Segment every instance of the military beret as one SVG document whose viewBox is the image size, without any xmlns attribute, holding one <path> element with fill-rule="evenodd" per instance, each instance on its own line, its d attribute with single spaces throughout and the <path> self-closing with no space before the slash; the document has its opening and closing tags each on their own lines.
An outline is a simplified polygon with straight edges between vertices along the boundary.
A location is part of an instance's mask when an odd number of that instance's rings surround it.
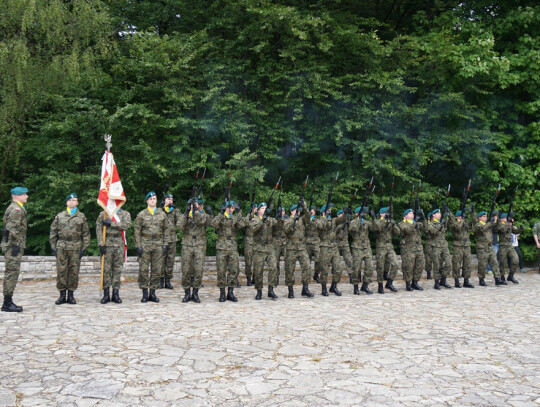
<svg viewBox="0 0 540 407">
<path fill-rule="evenodd" d="M 200 205 L 203 205 L 204 204 L 204 200 L 202 199 L 196 199 L 195 202 Z"/>
<path fill-rule="evenodd" d="M 228 201 L 224 204 L 226 204 L 226 207 L 230 207 L 235 205 L 235 201 L 231 200 L 232 201 Z"/>
<path fill-rule="evenodd" d="M 384 214 L 388 212 L 389 211 L 389 207 L 384 207 L 380 209 L 379 212 L 380 214 Z"/>
<path fill-rule="evenodd" d="M 413 210 L 409 208 L 410 209 L 406 209 L 403 214 L 404 218 L 408 213 L 413 212 Z"/>
<path fill-rule="evenodd" d="M 297 209 L 298 207 L 298 205 L 296 204 L 292 205 L 290 208 L 290 212 L 292 212 L 292 211 Z"/>
<path fill-rule="evenodd" d="M 266 202 L 261 202 L 257 207 L 257 209 L 259 209 L 264 206 L 267 206 Z"/>
<path fill-rule="evenodd" d="M 18 186 L 10 190 L 11 194 L 14 195 L 22 195 L 28 193 L 28 189 L 27 188 Z"/>
<path fill-rule="evenodd" d="M 433 215 L 437 213 L 440 213 L 441 212 L 439 208 L 435 209 L 430 213 Z"/>
<path fill-rule="evenodd" d="M 459 210 L 455 213 L 455 217 L 460 217 L 462 216 L 462 212 L 463 211 Z"/>
<path fill-rule="evenodd" d="M 323 205 L 320 210 L 321 212 L 325 212 L 327 208 L 326 209 L 327 205 Z M 329 203 L 331 204 L 328 205 L 328 209 L 332 209 L 330 208 L 334 207 L 334 204 Z"/>
<path fill-rule="evenodd" d="M 432 215 L 432 211 L 430 211 L 427 215 L 427 216 L 429 219 Z"/>
<path fill-rule="evenodd" d="M 145 201 L 146 201 L 150 198 L 156 196 L 157 196 L 155 192 L 153 191 L 151 191 L 146 194 Z"/>
<path fill-rule="evenodd" d="M 499 216 L 500 212 L 501 211 L 495 210 L 492 212 L 492 216 Z"/>
<path fill-rule="evenodd" d="M 341 208 L 339 211 L 338 209 L 337 215 L 339 215 L 343 213 L 343 211 Z"/>
<path fill-rule="evenodd" d="M 478 213 L 477 216 L 478 218 L 483 216 L 486 215 L 487 217 L 487 213 L 486 211 L 482 211 Z"/>
<path fill-rule="evenodd" d="M 501 219 L 506 218 L 507 218 L 508 214 L 509 213 L 502 213 L 500 216 Z"/>
<path fill-rule="evenodd" d="M 71 199 L 73 198 L 77 198 L 78 200 L 78 197 L 76 193 L 72 193 L 70 194 L 65 198 L 65 202 L 66 202 Z"/>
<path fill-rule="evenodd" d="M 361 211 L 362 207 L 360 206 L 354 209 L 356 210 L 353 212 L 358 213 Z"/>
<path fill-rule="evenodd" d="M 166 193 L 165 195 L 164 193 L 163 199 L 170 198 L 175 198 L 172 196 L 174 195 L 170 193 Z"/>
<path fill-rule="evenodd" d="M 313 206 L 311 206 L 307 209 L 311 210 L 315 210 L 316 208 L 316 207 L 312 205 Z"/>
</svg>

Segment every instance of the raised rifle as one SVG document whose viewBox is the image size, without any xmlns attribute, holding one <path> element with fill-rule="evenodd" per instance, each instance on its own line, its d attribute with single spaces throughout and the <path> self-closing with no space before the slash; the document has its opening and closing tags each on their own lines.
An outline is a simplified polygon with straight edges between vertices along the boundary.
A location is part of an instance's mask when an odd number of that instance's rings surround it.
<svg viewBox="0 0 540 407">
<path fill-rule="evenodd" d="M 293 231 L 296 227 L 296 223 L 299 218 L 299 214 L 301 210 L 301 206 L 303 205 L 304 195 L 308 182 L 309 178 L 309 174 L 308 174 L 304 182 L 303 187 L 300 194 L 297 206 L 297 210 L 295 218 L 294 216 Z"/>
<path fill-rule="evenodd" d="M 249 209 L 250 219 L 253 218 L 253 208 L 255 204 L 256 190 L 257 184 L 257 180 L 255 180 L 252 189 L 250 199 L 250 207 Z"/>
<path fill-rule="evenodd" d="M 265 216 L 271 214 L 273 207 L 274 195 L 275 191 L 277 191 L 281 182 L 281 176 L 280 176 L 275 186 L 272 190 L 271 194 L 267 202 L 267 209 L 265 215 Z"/>
<path fill-rule="evenodd" d="M 508 222 L 511 222 L 513 220 L 512 217 L 511 212 L 513 207 L 514 201 L 518 191 L 518 186 L 516 186 L 515 190 L 510 202 L 508 212 L 508 219 L 507 217 Z"/>
<path fill-rule="evenodd" d="M 230 191 L 232 187 L 231 172 L 229 169 L 228 173 L 227 177 L 228 177 L 226 186 L 224 192 L 224 205 L 227 206 L 227 202 L 230 201 Z"/>
<path fill-rule="evenodd" d="M 381 197 L 379 201 L 379 211 L 381 210 L 384 204 L 383 202 L 384 194 L 384 184 L 381 189 Z"/>
<path fill-rule="evenodd" d="M 334 179 L 329 192 L 327 201 L 325 209 L 325 212 L 329 210 L 329 205 L 330 205 L 334 187 L 337 183 L 339 174 L 339 171 L 338 171 Z M 326 219 L 326 215 L 324 215 L 325 217 Z"/>
<path fill-rule="evenodd" d="M 359 216 L 361 217 L 364 212 L 364 208 L 366 207 L 369 197 L 369 194 L 373 192 L 372 188 L 375 186 L 373 186 L 374 176 L 372 176 L 370 181 L 366 188 L 366 189 L 364 193 L 360 211 Z"/>
<path fill-rule="evenodd" d="M 419 195 L 421 188 L 421 180 L 419 180 L 419 182 L 416 194 L 414 210 L 414 219 L 416 222 L 418 218 L 419 206 Z"/>
<path fill-rule="evenodd" d="M 394 179 L 393 177 L 390 191 L 389 202 L 389 217 L 387 214 L 386 221 L 389 222 L 390 222 L 391 219 L 393 219 L 393 197 L 394 183 Z"/>
<path fill-rule="evenodd" d="M 283 209 L 282 207 L 281 194 L 282 196 L 283 183 L 281 182 L 280 188 L 278 196 L 276 212 L 276 219 L 277 219 L 281 218 L 281 214 Z"/>
<path fill-rule="evenodd" d="M 313 183 L 311 194 L 309 200 L 308 211 L 313 204 L 314 194 L 316 186 L 316 178 Z"/>
<path fill-rule="evenodd" d="M 188 201 L 188 205 L 192 207 L 193 207 L 194 201 L 196 194 L 197 186 L 197 182 L 199 175 L 199 169 L 198 167 L 195 177 L 195 181 L 192 188 L 192 192 L 189 200 Z M 189 215 L 189 210 L 186 210 L 185 215 L 187 218 Z"/>
<path fill-rule="evenodd" d="M 471 181 L 471 179 L 469 179 L 467 187 L 465 188 L 464 189 L 462 197 L 462 201 L 461 204 L 460 209 L 462 212 L 462 219 L 465 220 L 466 218 L 466 204 L 468 197 L 470 189 Z"/>
<path fill-rule="evenodd" d="M 349 205 L 348 205 L 346 214 L 347 218 L 348 218 L 346 222 L 339 226 L 343 229 L 345 229 L 350 223 L 352 215 L 352 209 L 357 196 L 358 190 L 359 189 L 356 189 L 350 201 L 349 200 Z"/>
<path fill-rule="evenodd" d="M 492 218 L 498 196 L 500 192 L 501 186 L 500 182 L 493 198 L 490 210 L 489 218 L 488 218 L 490 222 L 492 222 Z"/>
<path fill-rule="evenodd" d="M 202 176 L 198 187 L 197 194 L 197 199 L 201 199 L 202 192 L 202 188 L 204 177 L 205 179 L 206 168 L 204 168 Z"/>
<path fill-rule="evenodd" d="M 451 188 L 451 184 L 449 184 L 447 190 L 447 191 L 443 205 L 442 209 L 441 223 L 444 223 L 445 220 L 448 207 L 447 204 L 447 200 L 449 196 Z"/>
</svg>

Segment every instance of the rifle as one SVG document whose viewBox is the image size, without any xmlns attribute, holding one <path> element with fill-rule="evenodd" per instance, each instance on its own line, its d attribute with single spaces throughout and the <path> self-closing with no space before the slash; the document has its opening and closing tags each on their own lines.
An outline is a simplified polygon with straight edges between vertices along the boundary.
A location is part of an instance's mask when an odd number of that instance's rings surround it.
<svg viewBox="0 0 540 407">
<path fill-rule="evenodd" d="M 447 208 L 447 200 L 450 193 L 451 188 L 451 184 L 449 184 L 447 190 L 447 191 L 443 205 L 442 210 L 441 223 L 444 223 L 446 216 Z"/>
<path fill-rule="evenodd" d="M 197 199 L 200 199 L 201 197 L 202 191 L 202 187 L 203 181 L 205 177 L 206 168 L 204 168 L 203 172 L 198 188 L 197 195 Z"/>
<path fill-rule="evenodd" d="M 414 214 L 414 220 L 417 221 L 418 214 L 419 208 L 419 193 L 421 189 L 421 180 L 419 180 L 415 201 Z"/>
<path fill-rule="evenodd" d="M 227 206 L 227 202 L 230 201 L 230 190 L 232 187 L 231 172 L 229 169 L 228 173 L 227 177 L 228 177 L 227 183 L 224 192 L 224 205 Z"/>
<path fill-rule="evenodd" d="M 363 212 L 365 207 L 366 207 L 368 200 L 368 195 L 373 192 L 374 188 L 373 184 L 374 176 L 372 176 L 370 181 L 365 190 L 361 206 L 360 213 L 359 215 L 361 216 L 364 212 Z M 372 189 L 373 186 L 373 191 Z"/>
<path fill-rule="evenodd" d="M 393 197 L 394 183 L 394 179 L 393 177 L 390 191 L 389 204 L 389 217 L 387 214 L 386 221 L 390 223 L 390 219 L 393 219 Z"/>
<path fill-rule="evenodd" d="M 343 229 L 345 229 L 350 223 L 352 211 L 352 208 L 356 199 L 357 193 L 358 193 L 358 189 L 356 189 L 351 199 L 347 208 L 347 212 L 346 213 L 348 218 L 346 222 L 343 224 L 339 226 Z"/>
<path fill-rule="evenodd" d="M 296 215 L 294 218 L 293 229 L 294 231 L 296 227 L 296 223 L 299 217 L 299 213 L 301 209 L 301 206 L 303 202 L 304 198 L 304 193 L 307 186 L 308 181 L 309 177 L 309 174 L 308 174 L 304 182 L 302 190 L 300 194 L 297 206 L 297 210 Z"/>
<path fill-rule="evenodd" d="M 193 206 L 195 197 L 196 195 L 196 190 L 197 186 L 196 185 L 199 175 L 199 167 L 196 172 L 195 181 L 193 185 L 191 195 L 189 201 L 188 199 L 188 204 L 191 206 Z M 186 210 L 185 216 L 188 217 L 189 215 L 189 210 Z"/>
<path fill-rule="evenodd" d="M 279 190 L 277 205 L 276 212 L 276 219 L 278 219 L 281 217 L 281 213 L 283 209 L 282 207 L 282 203 L 281 199 L 282 191 L 283 187 L 281 182 L 280 188 L 280 192 Z"/>
<path fill-rule="evenodd" d="M 161 204 L 160 202 L 160 207 L 163 208 L 164 208 L 165 204 L 165 195 L 167 195 L 169 188 L 169 184 L 166 184 L 163 192 L 162 199 Z"/>
<path fill-rule="evenodd" d="M 500 182 L 493 198 L 489 216 L 489 221 L 492 222 L 492 216 L 495 209 L 496 201 L 500 192 L 501 186 Z"/>
<path fill-rule="evenodd" d="M 281 182 L 281 176 L 280 176 L 275 186 L 272 190 L 272 192 L 269 199 L 268 200 L 267 205 L 267 209 L 265 215 L 266 217 L 266 214 L 271 214 L 273 207 L 273 197 L 276 190 L 278 189 Z"/>
<path fill-rule="evenodd" d="M 311 197 L 310 195 L 308 209 L 313 205 L 314 194 L 316 185 L 316 180 L 314 180 L 312 188 Z"/>
<path fill-rule="evenodd" d="M 257 184 L 257 180 L 255 180 L 252 189 L 250 199 L 251 204 L 250 205 L 249 211 L 250 215 L 250 218 L 252 218 L 253 206 L 254 208 L 255 202 L 256 190 Z"/>
<path fill-rule="evenodd" d="M 334 179 L 329 192 L 327 202 L 325 209 L 325 212 L 329 210 L 329 206 L 331 201 L 332 193 L 333 195 L 333 190 L 337 182 L 339 174 L 339 171 L 338 171 L 335 178 Z M 327 216 L 325 215 L 324 215 L 325 217 Z"/>
<path fill-rule="evenodd" d="M 379 212 L 382 209 L 383 205 L 384 189 L 384 184 L 381 189 L 381 197 L 379 201 Z"/>
<path fill-rule="evenodd" d="M 465 220 L 466 216 L 465 217 L 466 208 L 466 204 L 470 189 L 471 181 L 471 179 L 469 179 L 467 187 L 465 188 L 464 189 L 462 197 L 462 202 L 460 208 L 460 209 L 462 212 L 462 219 Z"/>
<path fill-rule="evenodd" d="M 517 195 L 518 187 L 517 185 L 515 189 L 515 190 L 510 202 L 508 212 L 507 218 L 508 222 L 512 221 L 511 213 L 516 195 Z"/>
</svg>

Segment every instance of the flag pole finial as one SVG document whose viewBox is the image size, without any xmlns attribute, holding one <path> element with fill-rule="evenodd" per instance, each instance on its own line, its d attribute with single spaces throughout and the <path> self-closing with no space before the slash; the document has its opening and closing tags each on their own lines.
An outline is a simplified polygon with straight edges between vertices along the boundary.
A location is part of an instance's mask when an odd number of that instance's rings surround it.
<svg viewBox="0 0 540 407">
<path fill-rule="evenodd" d="M 110 151 L 111 146 L 112 148 L 111 138 L 112 140 L 112 135 L 110 134 L 105 134 L 104 136 L 104 140 L 106 143 L 107 152 L 108 151 Z"/>
</svg>

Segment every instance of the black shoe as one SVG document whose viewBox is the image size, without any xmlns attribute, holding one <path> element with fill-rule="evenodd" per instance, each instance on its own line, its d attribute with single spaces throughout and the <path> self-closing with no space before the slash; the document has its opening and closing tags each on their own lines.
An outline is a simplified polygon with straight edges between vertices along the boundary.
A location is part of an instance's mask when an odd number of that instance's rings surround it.
<svg viewBox="0 0 540 407">
<path fill-rule="evenodd" d="M 199 303 L 201 302 L 198 295 L 198 289 L 194 288 L 193 287 L 193 291 L 191 296 L 191 300 L 194 302 Z"/>
<path fill-rule="evenodd" d="M 248 287 L 253 285 L 252 278 L 249 276 L 246 277 L 247 283 L 247 285 Z"/>
<path fill-rule="evenodd" d="M 2 306 L 1 311 L 8 312 L 22 312 L 23 308 L 19 306 L 18 306 L 13 302 L 12 297 L 4 296 L 4 302 Z"/>
<path fill-rule="evenodd" d="M 169 278 L 165 278 L 165 281 L 164 288 L 172 290 L 173 288 L 173 287 L 170 282 L 171 280 Z"/>
<path fill-rule="evenodd" d="M 237 278 L 236 285 L 236 287 L 241 287 L 241 284 Z"/>
<path fill-rule="evenodd" d="M 123 302 L 122 301 L 119 296 L 119 289 L 114 289 L 113 287 L 112 302 L 119 304 Z"/>
<path fill-rule="evenodd" d="M 479 278 L 479 285 L 484 287 L 488 285 L 485 283 L 485 279 L 483 278 Z"/>
<path fill-rule="evenodd" d="M 500 278 L 502 286 L 503 285 L 507 285 L 507 284 L 504 274 L 501 273 L 501 278 Z"/>
<path fill-rule="evenodd" d="M 439 280 L 435 280 L 434 287 L 434 289 L 440 290 L 440 287 Z"/>
<path fill-rule="evenodd" d="M 234 288 L 232 287 L 228 287 L 227 301 L 228 300 L 233 302 L 237 302 L 238 301 L 237 297 L 234 296 Z"/>
<path fill-rule="evenodd" d="M 338 290 L 337 285 L 337 283 L 336 282 L 332 282 L 330 287 L 329 292 L 333 293 L 337 296 L 341 296 L 343 294 Z"/>
<path fill-rule="evenodd" d="M 190 301 L 191 299 L 191 289 L 189 288 L 187 289 L 185 289 L 185 295 L 183 299 L 182 298 L 182 303 L 186 303 Z"/>
<path fill-rule="evenodd" d="M 319 276 L 319 274 L 320 273 L 316 272 L 314 274 L 313 280 L 314 278 L 314 281 L 320 284 L 321 284 Z"/>
<path fill-rule="evenodd" d="M 495 284 L 496 286 L 503 285 L 502 280 L 499 278 L 495 277 Z M 482 285 L 481 282 L 480 285 Z"/>
<path fill-rule="evenodd" d="M 301 294 L 303 296 L 310 298 L 314 297 L 313 293 L 310 292 L 309 287 L 307 283 L 306 282 L 303 286 Z"/>
<path fill-rule="evenodd" d="M 387 283 L 386 283 L 385 287 L 393 292 L 397 292 L 397 290 L 393 285 L 393 280 L 391 279 L 387 279 Z"/>
<path fill-rule="evenodd" d="M 225 288 L 220 288 L 220 293 L 219 302 L 225 302 L 226 300 Z"/>
<path fill-rule="evenodd" d="M 148 301 L 155 302 L 153 303 L 158 303 L 160 301 L 158 297 L 157 297 L 155 293 L 155 289 L 150 289 L 149 295 L 148 297 Z"/>
<path fill-rule="evenodd" d="M 383 283 L 381 282 L 379 283 L 378 284 L 378 293 L 380 294 L 384 294 L 385 292 L 384 293 Z"/>
<path fill-rule="evenodd" d="M 423 291 L 422 290 L 424 289 L 420 286 L 419 286 L 418 282 L 416 280 L 412 280 L 412 282 L 411 287 L 415 290 Z"/>
<path fill-rule="evenodd" d="M 327 290 L 327 286 L 325 284 L 321 284 L 322 288 L 322 290 L 321 295 L 323 296 L 327 296 L 329 295 Z"/>
<path fill-rule="evenodd" d="M 68 292 L 67 303 L 72 304 L 76 304 L 76 300 L 74 298 L 74 291 L 70 290 L 68 290 Z"/>
<path fill-rule="evenodd" d="M 279 297 L 274 293 L 273 288 L 272 286 L 268 286 L 268 297 L 273 299 L 277 299 Z"/>
<path fill-rule="evenodd" d="M 388 272 L 385 271 L 383 274 L 383 280 L 387 281 L 388 279 Z"/>
<path fill-rule="evenodd" d="M 427 279 L 430 280 L 432 279 L 432 274 L 429 270 L 427 273 Z"/>
<path fill-rule="evenodd" d="M 255 297 L 255 300 L 261 300 L 262 298 L 262 291 L 261 289 L 257 289 L 257 293 Z"/>
<path fill-rule="evenodd" d="M 460 282 L 458 278 L 456 278 L 455 281 L 455 288 L 461 288 L 461 286 Z"/>
<path fill-rule="evenodd" d="M 361 288 L 359 289 L 367 294 L 371 294 L 373 293 L 369 288 L 368 283 L 364 282 L 363 281 Z"/>
<path fill-rule="evenodd" d="M 350 273 L 347 275 L 349 276 L 350 284 L 353 284 L 352 279 L 352 274 Z"/>
<path fill-rule="evenodd" d="M 444 275 L 443 277 L 441 277 L 440 281 L 440 285 L 446 288 L 453 288 L 447 283 L 446 278 Z"/>
<path fill-rule="evenodd" d="M 143 303 L 147 303 L 148 301 L 148 290 L 149 289 L 145 288 L 141 290 L 143 295 L 141 301 Z"/>
<path fill-rule="evenodd" d="M 354 285 L 353 294 L 356 295 L 360 295 L 360 292 L 358 284 L 356 284 Z"/>
<path fill-rule="evenodd" d="M 62 290 L 60 291 L 60 295 L 59 297 L 55 302 L 56 305 L 60 305 L 66 303 L 67 303 L 66 296 L 66 290 Z"/>
<path fill-rule="evenodd" d="M 406 291 L 413 291 L 413 289 L 411 285 L 411 282 L 406 282 Z"/>
<path fill-rule="evenodd" d="M 510 273 L 508 276 L 507 280 L 515 284 L 519 284 L 519 281 L 514 278 L 514 273 Z"/>
<path fill-rule="evenodd" d="M 104 288 L 103 293 L 103 297 L 100 301 L 101 304 L 107 304 L 109 301 L 110 303 L 110 293 L 109 288 Z"/>
<path fill-rule="evenodd" d="M 288 286 L 288 298 L 294 298 L 294 290 L 293 286 Z"/>
<path fill-rule="evenodd" d="M 160 282 L 158 288 L 158 289 L 162 289 L 164 288 L 164 284 L 165 278 L 163 277 L 160 278 Z"/>
<path fill-rule="evenodd" d="M 471 284 L 468 278 L 464 278 L 464 282 L 463 287 L 468 288 L 474 288 L 474 285 Z"/>
</svg>

